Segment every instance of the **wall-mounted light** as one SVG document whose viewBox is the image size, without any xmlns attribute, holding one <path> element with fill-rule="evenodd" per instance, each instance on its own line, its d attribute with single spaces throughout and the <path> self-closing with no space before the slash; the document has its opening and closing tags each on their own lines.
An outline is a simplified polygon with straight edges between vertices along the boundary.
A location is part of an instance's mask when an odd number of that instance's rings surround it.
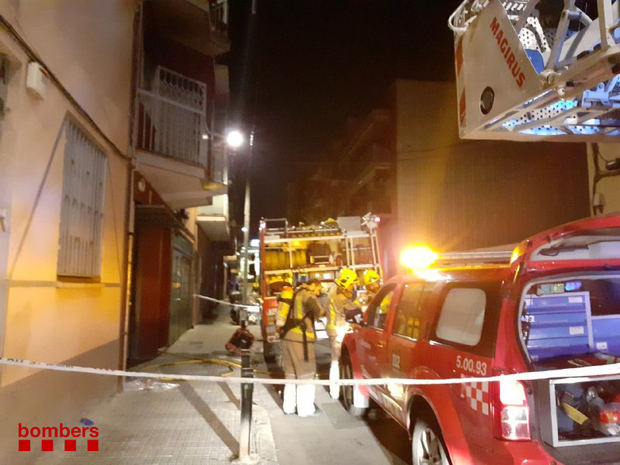
<svg viewBox="0 0 620 465">
<path fill-rule="evenodd" d="M 616 170 L 620 169 L 620 158 L 616 158 L 613 160 L 607 161 L 605 164 L 606 169 L 610 171 Z"/>
</svg>

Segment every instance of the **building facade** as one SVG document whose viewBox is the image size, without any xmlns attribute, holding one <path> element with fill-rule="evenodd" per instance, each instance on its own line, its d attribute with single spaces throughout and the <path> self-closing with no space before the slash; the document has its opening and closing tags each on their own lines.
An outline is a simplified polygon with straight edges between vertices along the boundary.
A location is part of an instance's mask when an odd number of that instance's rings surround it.
<svg viewBox="0 0 620 465">
<path fill-rule="evenodd" d="M 561 143 L 518 143 L 502 141 L 463 141 L 458 138 L 454 83 L 398 80 L 390 89 L 383 105 L 352 125 L 343 138 L 332 147 L 328 159 L 340 161 L 335 166 L 325 165 L 321 169 L 331 170 L 332 176 L 317 173 L 317 179 L 328 178 L 339 194 L 322 195 L 323 189 L 315 189 L 302 200 L 298 208 L 304 218 L 355 215 L 362 215 L 370 211 L 381 216 L 381 234 L 388 275 L 397 271 L 399 251 L 411 244 L 427 244 L 440 251 L 463 250 L 514 243 L 533 233 L 589 214 L 588 171 L 585 145 Z"/>
<path fill-rule="evenodd" d="M 104 368 L 124 368 L 130 361 L 149 358 L 202 318 L 193 296 L 204 280 L 201 254 L 215 242 L 226 243 L 228 218 L 226 152 L 215 136 L 225 123 L 228 91 L 227 69 L 215 60 L 228 50 L 226 1 L 138 0 L 31 2 L 15 0 L 0 2 L 0 242 L 0 353 L 1 357 Z M 0 427 L 0 455 L 16 451 L 16 423 L 47 424 L 76 422 L 89 403 L 116 392 L 118 379 L 0 366 L 0 405 L 9 406 Z M 201 218 L 201 208 L 209 208 L 209 215 Z"/>
</svg>

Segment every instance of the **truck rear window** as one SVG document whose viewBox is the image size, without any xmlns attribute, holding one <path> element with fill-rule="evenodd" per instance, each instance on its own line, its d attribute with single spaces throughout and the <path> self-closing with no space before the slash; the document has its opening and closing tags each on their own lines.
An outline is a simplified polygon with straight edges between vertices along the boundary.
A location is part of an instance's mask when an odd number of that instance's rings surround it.
<svg viewBox="0 0 620 465">
<path fill-rule="evenodd" d="M 520 326 L 522 340 L 531 360 L 535 362 L 559 357 L 598 353 L 620 356 L 620 276 L 601 276 L 549 280 L 536 283 L 527 289 L 521 303 Z"/>
<path fill-rule="evenodd" d="M 442 293 L 439 316 L 434 332 L 433 339 L 438 342 L 453 346 L 468 352 L 483 356 L 491 356 L 494 350 L 497 333 L 497 327 L 501 302 L 499 282 L 471 282 L 467 283 L 450 284 L 445 287 Z"/>
<path fill-rule="evenodd" d="M 486 307 L 486 294 L 482 289 L 474 288 L 455 288 L 449 290 L 444 301 L 436 331 L 437 336 L 442 339 L 470 346 L 475 346 L 480 342 Z"/>
</svg>

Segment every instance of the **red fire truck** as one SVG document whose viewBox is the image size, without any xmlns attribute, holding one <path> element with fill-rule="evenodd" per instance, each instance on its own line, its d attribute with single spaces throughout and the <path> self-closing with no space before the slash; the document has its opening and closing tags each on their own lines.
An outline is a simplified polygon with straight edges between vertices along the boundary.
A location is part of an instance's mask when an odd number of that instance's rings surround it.
<svg viewBox="0 0 620 465">
<path fill-rule="evenodd" d="M 261 326 L 265 361 L 274 362 L 279 352 L 278 335 L 275 321 L 278 305 L 277 298 L 285 283 L 295 286 L 313 278 L 317 278 L 325 282 L 333 282 L 341 268 L 346 267 L 354 269 L 360 273 L 368 269 L 373 269 L 381 273 L 381 251 L 377 234 L 377 228 L 380 218 L 370 213 L 362 217 L 340 217 L 335 220 L 328 220 L 318 225 L 306 226 L 291 226 L 286 218 L 266 219 L 261 220 L 259 231 L 260 239 L 262 311 Z"/>
</svg>

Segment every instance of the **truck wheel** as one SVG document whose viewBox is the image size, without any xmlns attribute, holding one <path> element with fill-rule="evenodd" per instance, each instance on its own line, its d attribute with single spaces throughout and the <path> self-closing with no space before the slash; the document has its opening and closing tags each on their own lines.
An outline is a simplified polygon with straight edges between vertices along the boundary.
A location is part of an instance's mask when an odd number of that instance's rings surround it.
<svg viewBox="0 0 620 465">
<path fill-rule="evenodd" d="M 344 408 L 353 416 L 361 416 L 365 414 L 368 408 L 358 407 L 354 406 L 354 386 L 348 385 L 344 385 L 340 387 L 340 397 Z M 353 372 L 350 360 L 347 358 L 342 358 L 340 365 L 340 379 L 354 379 Z"/>
<path fill-rule="evenodd" d="M 280 345 L 277 343 L 270 343 L 266 341 L 263 341 L 263 356 L 266 363 L 277 363 L 280 355 Z"/>
<path fill-rule="evenodd" d="M 416 418 L 412 436 L 412 465 L 450 465 L 450 460 L 447 452 L 438 426 L 435 421 L 428 421 L 424 418 Z"/>
</svg>

